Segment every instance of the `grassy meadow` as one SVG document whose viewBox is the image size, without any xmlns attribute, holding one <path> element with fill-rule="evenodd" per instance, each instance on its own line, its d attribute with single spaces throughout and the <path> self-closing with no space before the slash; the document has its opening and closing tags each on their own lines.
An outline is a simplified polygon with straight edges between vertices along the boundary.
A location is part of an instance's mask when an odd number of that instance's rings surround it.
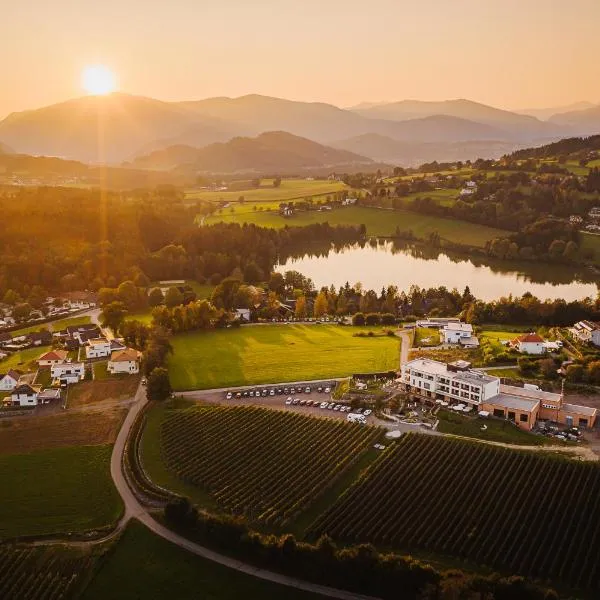
<svg viewBox="0 0 600 600">
<path fill-rule="evenodd" d="M 95 529 L 110 525 L 118 519 L 122 510 L 121 500 L 111 481 L 109 468 L 112 445 L 78 446 L 37 451 L 27 454 L 0 456 L 0 480 L 2 484 L 2 510 L 0 514 L 0 538 L 32 535 L 57 534 Z"/>
<path fill-rule="evenodd" d="M 412 230 L 415 236 L 423 238 L 434 232 L 439 233 L 441 237 L 454 242 L 483 247 L 488 240 L 506 235 L 506 231 L 494 228 L 457 220 L 448 219 L 400 210 L 386 210 L 364 207 L 348 207 L 329 211 L 319 211 L 301 212 L 289 218 L 282 217 L 275 211 L 255 211 L 246 213 L 214 215 L 207 219 L 205 223 L 226 222 L 253 223 L 262 227 L 282 228 L 286 226 L 303 226 L 315 223 L 328 222 L 332 225 L 365 225 L 369 236 L 392 236 L 398 226 L 403 231 Z"/>
<path fill-rule="evenodd" d="M 81 596 L 85 600 L 126 600 L 141 599 L 148 600 L 170 598 L 176 599 L 235 600 L 241 598 L 258 599 L 316 600 L 323 597 L 286 587 L 243 574 L 195 555 L 155 535 L 137 521 L 132 521 L 116 544 L 100 561 L 100 565 L 95 575 Z"/>
<path fill-rule="evenodd" d="M 386 336 L 368 337 L 357 337 L 353 335 L 359 331 L 381 331 L 380 328 L 345 327 L 334 325 L 262 325 L 177 335 L 172 340 L 174 354 L 169 360 L 169 372 L 174 390 L 205 389 L 273 382 L 297 381 L 346 376 L 355 372 L 382 371 L 398 368 L 400 344 L 399 338 Z"/>
<path fill-rule="evenodd" d="M 76 316 L 33 325 L 16 330 L 10 332 L 13 337 L 17 337 L 23 335 L 45 329 L 52 331 L 59 331 L 64 329 L 68 326 L 75 326 L 87 324 L 91 322 L 90 316 Z"/>
<path fill-rule="evenodd" d="M 283 179 L 277 188 L 272 186 L 272 180 L 266 179 L 261 179 L 261 186 L 257 188 L 252 188 L 228 191 L 190 190 L 186 191 L 186 200 L 204 200 L 212 202 L 232 202 L 237 204 L 238 199 L 243 195 L 245 204 L 256 202 L 281 202 L 308 197 L 332 194 L 338 191 L 351 189 L 345 184 L 339 181 L 295 179 Z"/>
<path fill-rule="evenodd" d="M 0 362 L 0 372 L 5 372 L 11 369 L 14 369 L 24 371 L 37 368 L 35 361 L 47 348 L 39 347 L 35 347 L 15 352 Z"/>
</svg>

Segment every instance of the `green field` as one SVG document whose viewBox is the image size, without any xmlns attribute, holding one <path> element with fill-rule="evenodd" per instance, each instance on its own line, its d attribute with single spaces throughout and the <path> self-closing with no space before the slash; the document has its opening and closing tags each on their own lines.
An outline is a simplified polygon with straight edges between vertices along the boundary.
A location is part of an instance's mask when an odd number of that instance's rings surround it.
<svg viewBox="0 0 600 600">
<path fill-rule="evenodd" d="M 34 361 L 44 352 L 44 348 L 37 347 L 15 352 L 0 362 L 0 371 L 5 372 L 8 370 L 13 369 L 24 371 L 32 368 L 36 368 Z"/>
<path fill-rule="evenodd" d="M 83 593 L 83 600 L 132 600 L 141 599 L 148 600 L 170 598 L 174 600 L 220 600 L 257 599 L 316 600 L 322 597 L 272 583 L 243 574 L 207 560 L 178 547 L 152 533 L 135 520 L 129 524 L 113 551 L 109 551 L 103 559 L 97 573 Z"/>
<path fill-rule="evenodd" d="M 109 467 L 112 445 L 69 447 L 38 451 L 28 454 L 0 456 L 0 480 L 2 484 L 0 523 L 0 538 L 85 531 L 110 525 L 117 520 L 122 510 L 121 502 L 110 478 Z"/>
<path fill-rule="evenodd" d="M 600 263 L 600 235 L 598 235 L 587 233 L 582 233 L 582 240 L 581 247 L 583 251 L 590 250 L 594 255 L 594 259 L 596 263 Z"/>
<path fill-rule="evenodd" d="M 300 381 L 344 376 L 359 372 L 382 371 L 398 368 L 400 343 L 399 338 L 386 336 L 368 337 L 356 337 L 352 335 L 358 331 L 380 331 L 376 328 L 343 327 L 334 325 L 263 325 L 177 335 L 172 340 L 174 353 L 169 362 L 169 371 L 173 388 L 177 390 L 215 388 L 271 382 Z"/>
<path fill-rule="evenodd" d="M 256 202 L 281 202 L 313 196 L 332 194 L 338 191 L 351 189 L 344 182 L 321 180 L 309 181 L 305 179 L 284 179 L 278 188 L 267 185 L 268 181 L 264 179 L 262 187 L 230 191 L 187 190 L 185 199 L 192 200 L 205 200 L 213 202 L 223 201 L 228 202 L 234 202 L 237 206 L 240 195 L 244 197 L 244 204 Z"/>
<path fill-rule="evenodd" d="M 206 220 L 207 224 L 218 222 L 227 222 L 252 223 L 264 227 L 281 228 L 286 226 L 302 226 L 322 222 L 328 222 L 332 225 L 366 225 L 367 234 L 373 236 L 392 236 L 398 226 L 403 231 L 412 230 L 415 236 L 423 238 L 436 231 L 441 237 L 454 242 L 483 247 L 487 241 L 497 237 L 506 236 L 506 231 L 462 221 L 442 218 L 400 210 L 386 210 L 364 207 L 349 207 L 328 211 L 313 211 L 298 213 L 289 218 L 285 218 L 274 212 L 253 212 L 241 214 L 224 214 L 220 216 L 213 216 Z"/>
<path fill-rule="evenodd" d="M 37 324 L 13 331 L 10 332 L 13 337 L 17 337 L 29 333 L 38 331 L 44 329 L 55 331 L 63 330 L 68 326 L 83 325 L 91 322 L 90 316 L 76 316 L 49 322 Z"/>
<path fill-rule="evenodd" d="M 435 328 L 418 327 L 415 331 L 414 345 L 422 347 L 433 346 L 439 345 L 441 341 L 439 329 Z"/>
</svg>

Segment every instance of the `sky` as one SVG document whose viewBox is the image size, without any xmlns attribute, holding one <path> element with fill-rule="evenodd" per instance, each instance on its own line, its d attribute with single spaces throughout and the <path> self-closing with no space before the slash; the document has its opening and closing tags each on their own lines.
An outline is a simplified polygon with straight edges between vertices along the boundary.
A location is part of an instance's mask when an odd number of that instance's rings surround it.
<svg viewBox="0 0 600 600">
<path fill-rule="evenodd" d="M 427 100 L 467 98 L 503 108 L 553 107 L 581 100 L 600 101 L 600 38 L 596 31 L 600 18 L 599 0 L 360 0 L 100 0 L 0 0 L 2 11 L 0 22 L 0 118 L 14 111 L 35 108 L 82 95 L 81 72 L 89 64 L 104 64 L 115 73 L 120 91 L 167 100 L 177 100 L 256 93 L 306 101 L 324 101 L 344 107 L 364 101 L 391 101 L 409 98 Z"/>
</svg>

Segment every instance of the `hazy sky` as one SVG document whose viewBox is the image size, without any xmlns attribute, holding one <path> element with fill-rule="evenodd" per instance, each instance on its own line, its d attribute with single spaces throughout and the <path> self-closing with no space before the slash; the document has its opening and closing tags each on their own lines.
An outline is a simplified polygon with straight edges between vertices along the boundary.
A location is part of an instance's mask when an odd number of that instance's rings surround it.
<svg viewBox="0 0 600 600">
<path fill-rule="evenodd" d="M 580 100 L 600 101 L 600 36 L 596 35 L 600 17 L 600 0 L 359 0 L 53 0 L 0 0 L 2 15 L 0 22 L 0 118 L 12 111 L 33 108 L 81 95 L 80 73 L 87 64 L 104 63 L 116 73 L 121 91 L 169 100 L 255 93 L 305 100 L 321 100 L 346 107 L 364 100 L 439 99 L 464 97 L 506 108 L 553 106 Z"/>
</svg>

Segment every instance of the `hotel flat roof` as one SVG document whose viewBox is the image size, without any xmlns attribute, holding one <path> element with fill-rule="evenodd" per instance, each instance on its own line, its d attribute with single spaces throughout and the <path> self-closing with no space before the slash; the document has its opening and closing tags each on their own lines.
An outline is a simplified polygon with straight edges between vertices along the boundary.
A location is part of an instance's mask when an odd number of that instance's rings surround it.
<svg viewBox="0 0 600 600">
<path fill-rule="evenodd" d="M 511 409 L 516 409 L 527 412 L 533 411 L 539 404 L 539 400 L 527 399 L 509 394 L 503 393 L 501 393 L 483 402 L 483 404 L 502 407 Z"/>
<path fill-rule="evenodd" d="M 556 403 L 560 402 L 561 395 L 556 393 L 539 390 L 528 389 L 520 387 L 505 385 L 500 385 L 500 391 L 507 394 L 520 397 L 531 399 L 552 401 Z"/>
</svg>

